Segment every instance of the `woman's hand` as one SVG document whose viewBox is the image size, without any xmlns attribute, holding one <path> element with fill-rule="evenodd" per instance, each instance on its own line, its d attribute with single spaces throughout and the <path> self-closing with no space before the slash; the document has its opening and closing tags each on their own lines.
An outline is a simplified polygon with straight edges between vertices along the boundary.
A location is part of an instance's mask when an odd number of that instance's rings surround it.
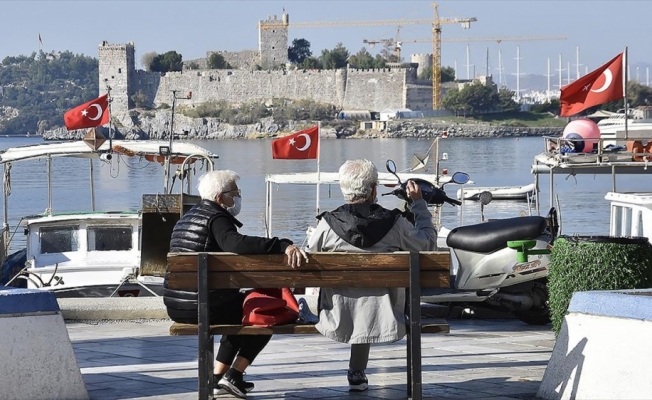
<svg viewBox="0 0 652 400">
<path fill-rule="evenodd" d="M 302 265 L 304 260 L 307 262 L 308 258 L 305 252 L 299 248 L 293 245 L 290 245 L 286 248 L 285 253 L 288 258 L 288 265 L 292 267 L 292 268 L 296 268 Z"/>
</svg>

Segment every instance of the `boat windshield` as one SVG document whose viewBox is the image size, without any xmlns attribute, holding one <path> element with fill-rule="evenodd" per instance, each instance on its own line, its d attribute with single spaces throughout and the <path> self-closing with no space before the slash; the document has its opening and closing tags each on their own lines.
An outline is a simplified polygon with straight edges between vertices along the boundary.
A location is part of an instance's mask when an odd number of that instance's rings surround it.
<svg viewBox="0 0 652 400">
<path fill-rule="evenodd" d="M 88 251 L 124 251 L 132 249 L 132 226 L 113 226 L 111 227 L 95 226 L 87 228 L 88 240 Z"/>
<path fill-rule="evenodd" d="M 40 253 L 43 254 L 59 253 L 77 251 L 79 247 L 78 232 L 79 226 L 58 226 L 54 227 L 40 227 Z"/>
</svg>

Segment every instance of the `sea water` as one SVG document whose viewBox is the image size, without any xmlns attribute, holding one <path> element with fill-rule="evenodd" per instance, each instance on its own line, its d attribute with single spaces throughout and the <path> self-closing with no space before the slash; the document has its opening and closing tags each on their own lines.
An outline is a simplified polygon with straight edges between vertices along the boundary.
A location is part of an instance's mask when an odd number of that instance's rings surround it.
<svg viewBox="0 0 652 400">
<path fill-rule="evenodd" d="M 521 138 L 458 139 L 450 138 L 440 141 L 439 154 L 447 153 L 448 160 L 440 162 L 440 169 L 447 169 L 449 174 L 459 171 L 467 172 L 477 186 L 519 186 L 534 182 L 531 167 L 535 156 L 544 150 L 543 138 Z M 215 163 L 216 169 L 229 169 L 239 173 L 243 199 L 242 213 L 237 217 L 244 223 L 241 233 L 264 236 L 265 230 L 266 174 L 317 171 L 317 160 L 273 160 L 271 153 L 271 140 L 205 140 L 190 142 L 206 148 L 219 156 Z M 95 209 L 100 210 L 139 210 L 143 194 L 164 193 L 163 166 L 143 160 L 114 157 L 110 163 L 94 160 Z M 576 176 L 557 174 L 554 180 L 554 192 L 558 195 L 564 234 L 605 235 L 609 233 L 609 203 L 603 198 L 612 187 L 611 175 L 580 175 Z M 427 153 L 433 140 L 420 139 L 323 139 L 321 143 L 320 172 L 336 172 L 345 159 L 366 158 L 374 162 L 380 171 L 384 172 L 386 159 L 394 159 L 400 172 L 410 169 L 414 153 Z M 45 159 L 34 162 L 16 162 L 11 169 L 11 193 L 8 199 L 8 217 L 14 238 L 13 249 L 25 242 L 22 230 L 15 227 L 22 216 L 44 212 L 48 207 L 47 185 L 48 177 Z M 316 223 L 317 206 L 315 185 L 273 185 L 273 236 L 287 237 L 300 244 L 304 240 L 306 228 Z M 52 162 L 52 209 L 56 212 L 83 211 L 91 209 L 89 160 L 56 158 Z M 452 228 L 459 225 L 461 216 L 464 224 L 481 222 L 479 202 L 466 201 L 463 211 L 447 204 L 443 206 L 442 221 L 444 226 Z M 485 208 L 485 218 L 501 218 L 536 213 L 534 206 L 525 201 L 503 201 L 490 202 Z M 652 191 L 652 180 L 643 175 L 622 175 L 617 178 L 618 191 Z M 343 200 L 338 186 L 321 185 L 319 191 L 319 212 L 330 210 L 342 204 Z M 550 178 L 545 174 L 540 177 L 540 214 L 545 215 L 549 208 Z M 10 137 L 0 139 L 0 149 L 21 145 L 41 143 L 41 138 Z M 379 196 L 379 202 L 386 207 L 396 207 L 401 203 L 393 196 Z M 450 197 L 455 197 L 459 186 L 451 184 L 444 187 Z M 431 154 L 427 172 L 434 173 L 434 154 Z M 380 195 L 392 189 L 380 186 Z M 192 191 L 196 193 L 196 177 L 192 183 Z M 180 183 L 175 181 L 174 192 L 178 191 Z M 203 171 L 198 166 L 194 169 L 200 175 Z"/>
</svg>

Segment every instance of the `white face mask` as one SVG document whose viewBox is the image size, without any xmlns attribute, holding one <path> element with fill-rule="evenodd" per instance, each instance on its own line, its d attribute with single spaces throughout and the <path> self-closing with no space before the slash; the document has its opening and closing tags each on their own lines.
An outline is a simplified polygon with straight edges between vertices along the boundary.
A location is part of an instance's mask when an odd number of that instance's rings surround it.
<svg viewBox="0 0 652 400">
<path fill-rule="evenodd" d="M 236 216 L 240 213 L 241 209 L 241 197 L 237 196 L 232 198 L 234 202 L 234 205 L 226 208 L 227 212 L 229 212 L 232 216 Z"/>
</svg>

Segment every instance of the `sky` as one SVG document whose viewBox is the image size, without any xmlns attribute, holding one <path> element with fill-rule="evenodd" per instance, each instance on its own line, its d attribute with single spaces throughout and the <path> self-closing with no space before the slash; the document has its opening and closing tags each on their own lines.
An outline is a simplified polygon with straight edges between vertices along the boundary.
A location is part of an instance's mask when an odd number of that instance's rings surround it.
<svg viewBox="0 0 652 400">
<path fill-rule="evenodd" d="M 0 0 L 0 60 L 7 56 L 26 55 L 39 50 L 39 33 L 42 39 L 44 52 L 69 50 L 75 53 L 98 57 L 98 44 L 104 40 L 110 43 L 134 42 L 138 68 L 142 54 L 153 51 L 160 53 L 175 49 L 186 60 L 202 57 L 210 50 L 227 50 L 258 49 L 257 21 L 271 15 L 281 16 L 284 8 L 290 17 L 290 22 L 333 21 L 365 21 L 433 18 L 433 7 L 430 1 L 371 0 L 309 1 L 288 0 L 190 1 L 173 0 L 127 1 L 58 1 Z M 564 84 L 568 76 L 567 66 L 570 62 L 570 80 L 577 78 L 577 50 L 579 46 L 580 76 L 600 66 L 628 47 L 631 78 L 646 84 L 652 60 L 647 29 L 652 11 L 652 1 L 644 0 L 593 1 L 577 0 L 555 1 L 521 0 L 502 1 L 441 0 L 437 2 L 440 18 L 478 18 L 467 30 L 456 24 L 442 24 L 442 39 L 471 38 L 565 36 L 566 40 L 450 43 L 442 43 L 442 66 L 457 67 L 458 78 L 467 78 L 467 45 L 470 56 L 468 75 L 485 75 L 488 47 L 490 72 L 498 82 L 500 49 L 504 79 L 515 79 L 517 64 L 517 45 L 520 53 L 520 73 L 546 75 L 549 58 L 553 83 L 558 83 L 559 58 L 561 53 Z M 325 28 L 294 28 L 290 24 L 289 39 L 304 38 L 311 42 L 313 54 L 317 55 L 325 48 L 331 49 L 340 41 L 353 54 L 365 46 L 362 39 L 396 38 L 396 25 Z M 408 25 L 401 28 L 398 39 L 426 39 L 432 37 L 430 25 Z M 432 43 L 404 43 L 401 54 L 407 59 L 411 53 L 432 53 Z M 367 49 L 374 55 L 381 46 Z"/>
</svg>

